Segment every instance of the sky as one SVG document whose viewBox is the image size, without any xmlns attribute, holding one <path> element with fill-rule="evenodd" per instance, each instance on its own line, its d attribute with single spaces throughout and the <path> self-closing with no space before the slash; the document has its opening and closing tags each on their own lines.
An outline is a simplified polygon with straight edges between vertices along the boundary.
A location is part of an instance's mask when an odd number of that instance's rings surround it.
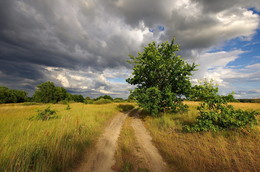
<svg viewBox="0 0 260 172">
<path fill-rule="evenodd" d="M 153 41 L 160 43 L 167 40 L 171 41 L 173 37 L 180 46 L 181 51 L 177 53 L 190 63 L 194 62 L 199 65 L 197 70 L 192 77 L 192 82 L 195 84 L 204 79 L 213 79 L 219 86 L 220 94 L 236 93 L 236 98 L 260 98 L 260 0 L 254 0 L 165 0 L 55 0 L 0 0 L 0 84 L 9 88 L 24 90 L 32 94 L 38 84 L 48 81 L 52 81 L 58 86 L 66 88 L 70 93 L 93 97 L 106 94 L 116 97 L 127 98 L 130 89 L 135 88 L 126 83 L 125 79 L 129 77 L 132 71 L 131 67 L 127 62 L 129 54 L 136 55 L 149 43 Z"/>
</svg>

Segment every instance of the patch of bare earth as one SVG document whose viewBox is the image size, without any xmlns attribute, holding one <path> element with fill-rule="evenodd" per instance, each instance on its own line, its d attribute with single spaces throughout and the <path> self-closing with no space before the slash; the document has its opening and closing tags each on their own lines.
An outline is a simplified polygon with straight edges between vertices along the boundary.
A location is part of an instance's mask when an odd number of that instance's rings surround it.
<svg viewBox="0 0 260 172">
<path fill-rule="evenodd" d="M 108 127 L 106 127 L 104 134 L 100 137 L 96 145 L 94 150 L 90 151 L 90 153 L 86 155 L 86 158 L 77 170 L 74 171 L 78 172 L 108 172 L 113 171 L 111 168 L 115 163 L 114 155 L 116 148 L 118 136 L 119 136 L 122 125 L 128 114 L 120 113 L 113 119 Z"/>
<path fill-rule="evenodd" d="M 166 163 L 164 161 L 162 157 L 159 153 L 158 149 L 152 144 L 152 138 L 149 132 L 147 131 L 142 122 L 141 119 L 137 118 L 133 118 L 132 121 L 132 126 L 135 132 L 135 134 L 138 144 L 138 151 L 137 156 L 142 159 L 147 166 L 148 170 L 152 172 L 165 172 L 169 171 L 169 170 Z"/>
</svg>

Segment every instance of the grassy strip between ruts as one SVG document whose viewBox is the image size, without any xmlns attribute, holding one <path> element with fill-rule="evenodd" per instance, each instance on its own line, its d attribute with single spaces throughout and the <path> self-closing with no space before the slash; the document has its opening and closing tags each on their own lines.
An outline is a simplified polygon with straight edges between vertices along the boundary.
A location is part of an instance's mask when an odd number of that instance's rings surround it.
<svg viewBox="0 0 260 172">
<path fill-rule="evenodd" d="M 123 126 L 122 127 L 118 141 L 117 149 L 115 155 L 116 163 L 113 167 L 114 170 L 122 172 L 148 172 L 147 167 L 147 165 L 142 158 L 143 157 L 138 156 L 139 153 L 140 155 L 139 148 L 136 138 L 135 133 L 131 125 L 132 121 L 132 117 L 127 117 Z M 132 113 L 134 114 L 136 111 L 135 109 Z"/>
<path fill-rule="evenodd" d="M 166 114 L 161 117 L 157 118 L 146 117 L 145 120 L 146 126 L 151 133 L 154 143 L 161 153 L 164 158 L 173 169 L 177 169 L 177 171 L 252 171 L 260 171 L 260 151 L 259 147 L 260 139 L 260 129 L 259 125 L 251 129 L 244 129 L 229 131 L 221 131 L 217 133 L 212 132 L 192 133 L 182 133 L 182 123 L 192 123 L 197 115 L 196 107 L 199 102 L 186 102 L 190 107 L 190 111 L 185 114 Z M 260 110 L 260 104 L 254 103 L 233 103 L 234 108 L 251 109 L 256 110 L 258 113 Z"/>
<path fill-rule="evenodd" d="M 48 105 L 44 104 L 40 105 L 6 104 L 0 105 L 0 171 L 16 172 L 43 171 L 67 171 L 79 161 L 85 149 L 91 146 L 93 142 L 101 133 L 105 125 L 114 115 L 118 113 L 119 109 L 117 108 L 118 104 L 96 105 L 89 105 L 78 103 L 70 104 L 71 110 L 66 110 L 67 105 L 54 104 Z M 28 120 L 28 118 L 36 114 L 38 110 L 44 109 L 49 106 L 57 111 L 58 119 L 54 119 L 46 121 L 36 120 Z"/>
</svg>

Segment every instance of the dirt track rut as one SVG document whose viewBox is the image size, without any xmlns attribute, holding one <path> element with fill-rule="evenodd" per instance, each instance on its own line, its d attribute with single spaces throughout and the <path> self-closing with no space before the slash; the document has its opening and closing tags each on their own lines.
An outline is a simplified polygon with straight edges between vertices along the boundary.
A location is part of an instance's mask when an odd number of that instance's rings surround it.
<svg viewBox="0 0 260 172">
<path fill-rule="evenodd" d="M 134 118 L 132 121 L 132 125 L 133 129 L 134 129 L 138 144 L 139 144 L 140 148 L 140 150 L 139 150 L 144 158 L 145 162 L 148 166 L 150 171 L 153 172 L 167 172 L 168 170 L 166 163 L 163 160 L 163 159 L 159 153 L 158 149 L 152 144 L 152 138 L 149 133 L 144 126 L 139 118 Z"/>
<path fill-rule="evenodd" d="M 94 149 L 90 151 L 83 163 L 74 171 L 76 172 L 114 172 L 111 168 L 115 163 L 114 156 L 117 144 L 117 140 L 119 136 L 122 126 L 128 114 L 120 113 L 111 121 L 110 126 L 107 126 L 103 135 L 99 139 Z M 166 172 L 168 171 L 166 163 L 163 160 L 156 147 L 152 143 L 152 138 L 149 133 L 144 126 L 142 122 L 139 118 L 133 118 L 132 122 L 132 126 L 135 132 L 135 135 L 140 148 L 139 152 L 141 157 L 144 159 L 146 164 L 148 164 L 149 170 L 151 172 Z"/>
<path fill-rule="evenodd" d="M 114 171 L 110 168 L 115 164 L 114 154 L 116 149 L 117 141 L 117 140 L 119 136 L 122 125 L 128 114 L 120 113 L 111 121 L 110 125 L 106 128 L 104 133 L 100 138 L 97 143 L 95 149 L 88 155 L 87 156 L 88 158 L 84 161 L 86 162 L 81 165 L 82 166 L 75 171 L 79 172 L 112 172 Z"/>
</svg>

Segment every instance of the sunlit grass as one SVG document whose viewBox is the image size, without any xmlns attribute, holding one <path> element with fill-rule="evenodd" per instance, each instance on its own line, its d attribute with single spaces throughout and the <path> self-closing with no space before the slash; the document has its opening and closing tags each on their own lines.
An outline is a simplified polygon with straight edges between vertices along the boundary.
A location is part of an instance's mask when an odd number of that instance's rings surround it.
<svg viewBox="0 0 260 172">
<path fill-rule="evenodd" d="M 218 133 L 211 132 L 193 133 L 186 133 L 182 132 L 182 124 L 195 122 L 194 121 L 199 112 L 195 108 L 200 102 L 184 102 L 190 106 L 190 110 L 188 113 L 180 114 L 166 114 L 158 118 L 146 117 L 145 122 L 152 135 L 154 143 L 160 151 L 162 155 L 172 167 L 172 171 L 260 171 L 260 151 L 259 147 L 260 139 L 260 130 L 259 126 L 247 129 L 228 131 L 222 131 Z M 231 103 L 236 108 L 255 110 L 259 112 L 260 108 L 260 103 Z"/>
<path fill-rule="evenodd" d="M 26 172 L 31 171 L 65 171 L 72 167 L 81 157 L 83 150 L 90 146 L 93 142 L 100 134 L 105 125 L 118 111 L 117 104 L 95 105 L 89 105 L 77 103 L 70 104 L 71 110 L 66 110 L 67 105 L 62 105 L 58 104 L 52 105 L 30 105 L 16 104 L 0 105 L 0 171 L 22 171 Z M 49 106 L 57 111 L 58 119 L 53 119 L 48 121 L 34 120 L 28 120 L 28 118 L 36 114 L 38 110 L 44 109 Z"/>
</svg>

